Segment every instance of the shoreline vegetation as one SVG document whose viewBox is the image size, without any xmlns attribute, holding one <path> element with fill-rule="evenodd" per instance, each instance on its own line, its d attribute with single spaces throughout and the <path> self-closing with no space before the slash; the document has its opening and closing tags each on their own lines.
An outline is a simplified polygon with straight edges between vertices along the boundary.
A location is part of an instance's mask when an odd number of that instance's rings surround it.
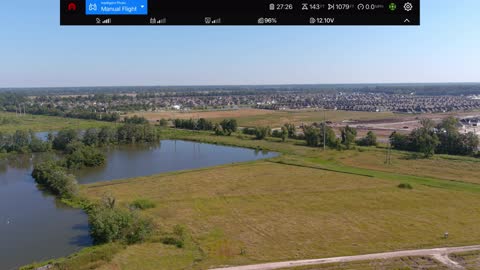
<svg viewBox="0 0 480 270">
<path fill-rule="evenodd" d="M 398 189 L 404 192 L 414 192 L 418 185 L 445 187 L 457 190 L 480 192 L 480 188 L 476 184 L 426 176 L 412 176 L 350 166 L 319 153 L 319 147 L 326 146 L 330 151 L 356 153 L 384 151 L 384 146 L 378 146 L 375 134 L 371 133 L 360 139 L 356 140 L 356 130 L 347 126 L 341 130 L 339 139 L 331 128 L 322 123 L 304 127 L 302 136 L 296 135 L 295 125 L 285 124 L 280 131 L 274 132 L 268 127 L 260 127 L 245 129 L 240 133 L 235 119 L 226 119 L 218 123 L 205 120 L 173 120 L 174 128 L 167 128 L 165 123 L 160 128 L 149 125 L 140 117 L 133 117 L 126 120 L 126 124 L 116 128 L 108 127 L 87 129 L 83 135 L 71 130 L 60 131 L 58 135 L 48 140 L 52 149 L 65 151 L 68 155 L 65 159 L 52 164 L 47 163 L 35 167 L 34 173 L 40 184 L 53 186 L 53 193 L 59 195 L 62 200 L 72 206 L 84 209 L 89 214 L 89 222 L 92 227 L 91 232 L 96 244 L 70 256 L 41 263 L 34 263 L 20 269 L 30 269 L 49 264 L 59 269 L 78 269 L 68 267 L 76 267 L 82 265 L 83 269 L 99 266 L 113 259 L 116 254 L 126 249 L 129 244 L 143 242 L 150 244 L 160 243 L 182 249 L 186 247 L 190 250 L 195 243 L 189 230 L 181 225 L 172 225 L 170 230 L 162 228 L 160 236 L 153 232 L 159 230 L 150 216 L 141 212 L 156 208 L 158 204 L 146 198 L 137 199 L 128 203 L 119 203 L 114 195 L 104 193 L 99 201 L 92 201 L 85 193 L 85 189 L 96 185 L 81 186 L 79 191 L 65 192 L 58 188 L 56 182 L 69 183 L 64 186 L 69 190 L 71 185 L 71 176 L 67 175 L 69 169 L 85 166 L 97 166 L 102 163 L 102 158 L 96 153 L 92 156 L 87 155 L 93 152 L 94 146 L 103 146 L 108 144 L 146 142 L 162 139 L 177 139 L 234 146 L 279 152 L 284 155 L 271 159 L 273 164 L 302 166 L 308 169 L 314 169 L 392 180 L 397 183 Z M 425 147 L 421 148 L 425 158 L 431 158 L 441 143 L 452 142 L 447 138 L 436 144 L 433 136 L 433 127 L 424 125 L 424 132 L 412 132 L 410 139 L 418 133 L 416 143 L 425 143 Z M 206 256 L 202 250 L 195 260 L 201 261 Z M 451 130 L 447 133 L 459 143 L 456 134 Z M 58 180 L 48 184 L 49 175 Z M 254 164 L 269 163 L 269 161 L 261 161 Z M 403 152 L 394 149 L 394 154 Z M 466 160 L 470 157 L 458 157 Z"/>
</svg>

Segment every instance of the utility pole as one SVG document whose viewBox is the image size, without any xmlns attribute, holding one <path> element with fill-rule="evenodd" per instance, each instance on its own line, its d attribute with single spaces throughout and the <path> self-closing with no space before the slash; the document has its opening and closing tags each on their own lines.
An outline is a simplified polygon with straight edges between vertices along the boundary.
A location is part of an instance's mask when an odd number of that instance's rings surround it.
<svg viewBox="0 0 480 270">
<path fill-rule="evenodd" d="M 323 110 L 324 114 L 323 129 L 323 149 L 325 152 L 326 148 L 326 111 L 325 106 Z"/>
</svg>

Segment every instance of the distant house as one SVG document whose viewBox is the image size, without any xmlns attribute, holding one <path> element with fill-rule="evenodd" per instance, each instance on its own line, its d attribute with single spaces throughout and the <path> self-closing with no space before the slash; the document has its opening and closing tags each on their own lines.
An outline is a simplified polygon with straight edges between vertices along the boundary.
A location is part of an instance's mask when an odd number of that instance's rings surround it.
<svg viewBox="0 0 480 270">
<path fill-rule="evenodd" d="M 171 107 L 175 110 L 180 110 L 181 108 L 181 106 L 179 105 L 174 105 Z"/>
</svg>

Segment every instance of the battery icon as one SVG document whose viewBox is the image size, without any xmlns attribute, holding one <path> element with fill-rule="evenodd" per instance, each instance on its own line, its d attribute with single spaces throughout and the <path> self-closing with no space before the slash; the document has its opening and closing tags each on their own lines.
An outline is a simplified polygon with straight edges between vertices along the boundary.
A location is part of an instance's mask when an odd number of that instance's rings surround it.
<svg viewBox="0 0 480 270">
<path fill-rule="evenodd" d="M 271 10 L 275 10 L 275 4 L 271 3 L 269 6 L 270 11 Z"/>
</svg>

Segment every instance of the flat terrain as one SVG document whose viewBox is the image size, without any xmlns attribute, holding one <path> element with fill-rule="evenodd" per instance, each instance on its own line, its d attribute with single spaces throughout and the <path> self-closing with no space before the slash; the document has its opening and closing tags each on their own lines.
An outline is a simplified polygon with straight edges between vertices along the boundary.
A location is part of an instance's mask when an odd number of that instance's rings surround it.
<svg viewBox="0 0 480 270">
<path fill-rule="evenodd" d="M 353 270 L 351 269 L 360 270 L 450 270 L 448 267 L 429 257 L 404 257 L 392 259 L 367 261 L 357 262 L 341 263 L 322 265 L 288 268 L 280 269 L 283 270 Z"/>
<path fill-rule="evenodd" d="M 240 126 L 245 127 L 262 126 L 279 127 L 286 123 L 295 123 L 296 125 L 307 124 L 314 122 L 319 122 L 323 121 L 324 117 L 323 111 L 311 111 L 307 110 L 289 111 L 280 111 L 253 109 L 238 109 L 240 110 L 218 111 L 175 112 L 174 111 L 162 112 L 148 112 L 144 113 L 140 112 L 130 114 L 130 116 L 136 115 L 143 116 L 152 121 L 156 121 L 162 118 L 169 119 L 174 119 L 178 118 L 182 119 L 199 118 L 203 118 L 220 121 L 226 118 L 236 118 Z M 406 115 L 396 114 L 389 112 L 363 112 L 341 111 L 327 111 L 326 116 L 327 120 L 335 122 L 341 122 L 346 120 L 355 121 L 361 121 L 385 119 L 399 119 L 412 115 Z"/>
<path fill-rule="evenodd" d="M 342 164 L 352 167 L 366 168 L 379 171 L 392 172 L 402 174 L 431 177 L 448 180 L 467 182 L 480 184 L 480 159 L 458 156 L 438 155 L 430 159 L 425 159 L 418 157 L 413 153 L 393 151 L 390 165 L 385 165 L 386 150 L 378 149 L 369 149 L 369 151 L 360 152 L 358 151 L 347 151 L 343 152 L 333 151 L 328 153 L 328 159 L 334 159 Z"/>
<path fill-rule="evenodd" d="M 200 141 L 216 140 L 222 143 L 250 146 L 258 145 L 265 149 L 277 149 L 286 155 L 271 161 L 261 161 L 105 183 L 89 185 L 82 188 L 82 194 L 93 200 L 98 200 L 106 192 L 113 194 L 122 206 L 138 198 L 146 198 L 155 202 L 158 207 L 146 211 L 145 215 L 150 216 L 158 226 L 156 239 L 179 223 L 186 228 L 190 236 L 188 244 L 182 249 L 166 246 L 154 240 L 148 243 L 128 247 L 115 254 L 109 262 L 102 263 L 100 269 L 206 269 L 214 266 L 251 264 L 280 261 L 352 255 L 419 248 L 478 244 L 480 237 L 478 226 L 480 219 L 480 185 L 446 180 L 441 178 L 410 176 L 408 172 L 404 174 L 368 168 L 349 167 L 341 162 L 343 152 L 347 157 L 356 151 L 332 152 L 340 154 L 325 158 L 320 150 L 271 141 L 257 141 L 232 137 L 216 137 L 198 132 L 183 135 Z M 411 183 L 415 187 L 411 190 L 399 189 L 397 185 L 403 182 Z M 438 167 L 432 163 L 423 165 L 431 171 Z M 441 237 L 446 230 L 451 234 L 448 240 Z M 399 261 L 395 260 L 389 262 L 396 266 Z M 435 266 L 435 262 L 428 261 L 429 265 Z M 371 269 L 368 262 L 364 269 Z M 371 154 L 368 150 L 359 154 Z"/>
<path fill-rule="evenodd" d="M 468 252 L 452 254 L 450 257 L 451 258 L 457 262 L 466 269 L 469 270 L 473 270 L 480 269 L 480 252 L 478 251 L 471 251 L 473 252 Z"/>
<path fill-rule="evenodd" d="M 19 129 L 24 130 L 32 130 L 36 132 L 45 131 L 57 131 L 63 128 L 69 127 L 77 129 L 85 129 L 91 127 L 100 127 L 108 125 L 112 125 L 112 123 L 107 122 L 103 122 L 92 120 L 75 119 L 69 118 L 47 116 L 35 115 L 30 115 L 18 116 L 14 113 L 0 112 L 0 119 L 5 119 L 3 124 L 0 120 L 0 129 L 1 132 L 12 133 Z"/>
</svg>

